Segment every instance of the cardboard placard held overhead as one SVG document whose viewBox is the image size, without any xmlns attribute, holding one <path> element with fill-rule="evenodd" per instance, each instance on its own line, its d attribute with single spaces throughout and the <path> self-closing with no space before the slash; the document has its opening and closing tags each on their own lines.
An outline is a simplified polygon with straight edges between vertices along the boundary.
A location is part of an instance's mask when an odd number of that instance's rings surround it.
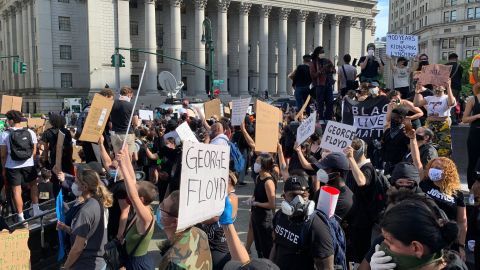
<svg viewBox="0 0 480 270">
<path fill-rule="evenodd" d="M 29 128 L 36 128 L 43 127 L 45 124 L 45 119 L 39 118 L 28 118 L 27 120 L 27 124 Z"/>
<path fill-rule="evenodd" d="M 297 130 L 296 142 L 300 145 L 301 144 L 306 140 L 315 132 L 316 118 L 316 113 L 314 112 L 315 113 L 311 113 L 309 117 L 304 121 L 300 125 Z"/>
<path fill-rule="evenodd" d="M 241 99 L 233 100 L 232 105 L 232 115 L 231 120 L 232 126 L 240 126 L 241 124 L 244 120 L 251 100 L 251 98 L 244 98 L 246 99 Z"/>
<path fill-rule="evenodd" d="M 214 99 L 204 103 L 205 118 L 208 119 L 215 115 L 218 117 L 221 117 L 221 103 L 220 99 Z"/>
<path fill-rule="evenodd" d="M 320 147 L 323 149 L 329 150 L 333 152 L 339 152 L 343 153 L 343 149 L 350 145 L 355 137 L 357 128 L 353 126 L 348 125 L 333 121 L 328 121 L 328 122 L 323 134 Z"/>
<path fill-rule="evenodd" d="M 418 83 L 422 85 L 426 85 L 431 84 L 437 86 L 446 86 L 450 77 L 452 66 L 450 65 L 433 64 L 431 65 L 423 66 L 421 72 L 414 77 L 418 78 Z"/>
<path fill-rule="evenodd" d="M 228 192 L 228 188 L 230 152 L 229 146 L 223 145 L 214 145 L 185 141 L 183 144 L 181 177 L 180 188 L 178 220 L 177 231 L 182 231 L 196 224 L 222 214 Z"/>
<path fill-rule="evenodd" d="M 154 119 L 153 116 L 153 111 L 149 110 L 139 110 L 139 118 L 142 120 L 147 120 L 152 121 Z"/>
<path fill-rule="evenodd" d="M 22 97 L 3 95 L 2 96 L 1 110 L 0 113 L 4 114 L 11 110 L 16 110 L 21 112 L 22 110 L 22 101 L 23 101 Z"/>
<path fill-rule="evenodd" d="M 199 142 L 195 135 L 189 126 L 187 122 L 184 122 L 176 128 L 176 132 L 180 138 L 181 141 L 184 141 Z"/>
<path fill-rule="evenodd" d="M 311 96 L 309 95 L 306 100 L 302 107 L 295 117 L 295 119 L 298 119 L 302 114 L 303 116 L 303 114 L 310 102 Z"/>
<path fill-rule="evenodd" d="M 55 165 L 53 170 L 55 173 L 63 171 L 62 170 L 62 160 L 63 150 L 65 135 L 63 132 L 59 131 L 57 137 L 56 150 L 56 154 Z"/>
<path fill-rule="evenodd" d="M 17 229 L 11 233 L 7 231 L 0 231 L 0 241 L 1 245 L 0 252 L 0 270 L 7 269 L 29 270 L 31 265 L 30 264 L 30 250 L 28 246 L 29 233 L 29 229 Z"/>
<path fill-rule="evenodd" d="M 418 36 L 411 35 L 393 34 L 387 34 L 386 54 L 390 56 L 404 57 L 409 58 L 414 58 L 418 53 Z"/>
<path fill-rule="evenodd" d="M 256 117 L 255 140 L 255 151 L 260 152 L 266 152 L 277 153 L 277 145 L 279 138 L 279 109 L 262 101 L 256 100 Z"/>
<path fill-rule="evenodd" d="M 114 101 L 98 94 L 95 94 L 86 119 L 79 141 L 86 141 L 94 143 L 97 143 L 104 130 L 111 112 Z"/>
</svg>

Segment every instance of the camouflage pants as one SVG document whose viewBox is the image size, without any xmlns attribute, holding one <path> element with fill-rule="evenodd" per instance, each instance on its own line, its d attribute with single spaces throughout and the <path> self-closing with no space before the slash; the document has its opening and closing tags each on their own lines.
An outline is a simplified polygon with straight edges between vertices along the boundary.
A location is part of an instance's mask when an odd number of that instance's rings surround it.
<svg viewBox="0 0 480 270">
<path fill-rule="evenodd" d="M 437 145 L 438 157 L 444 157 L 451 158 L 452 152 L 451 128 L 451 119 L 447 118 L 446 120 L 442 121 L 434 121 L 428 120 L 425 122 L 425 126 L 433 131 L 435 135 L 434 140 L 433 138 L 433 143 Z"/>
</svg>

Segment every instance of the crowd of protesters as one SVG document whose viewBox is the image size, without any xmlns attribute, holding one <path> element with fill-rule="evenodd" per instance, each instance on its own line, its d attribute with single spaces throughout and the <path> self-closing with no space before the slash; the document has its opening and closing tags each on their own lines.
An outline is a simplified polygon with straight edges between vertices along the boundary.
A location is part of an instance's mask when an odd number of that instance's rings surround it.
<svg viewBox="0 0 480 270">
<path fill-rule="evenodd" d="M 33 130 L 21 127 L 23 117 L 20 111 L 11 110 L 6 115 L 8 127 L 0 136 L 0 155 L 2 163 L 2 188 L 10 193 L 19 224 L 25 221 L 24 198 L 28 197 L 32 207 L 31 216 L 42 215 L 39 202 L 55 198 L 61 190 L 65 201 L 72 201 L 57 229 L 66 233 L 67 254 L 62 267 L 67 269 L 376 269 L 466 269 L 467 244 L 480 238 L 478 222 L 480 203 L 479 163 L 480 91 L 478 80 L 478 63 L 473 62 L 473 97 L 466 102 L 463 117 L 457 119 L 451 113 L 458 101 L 458 57 L 452 53 L 449 64 L 453 65 L 451 77 L 447 85 L 423 85 L 414 82 L 412 73 L 420 72 L 422 66 L 428 65 L 428 55 L 421 54 L 411 67 L 407 59 L 399 57 L 392 67 L 395 88 L 389 91 L 378 86 L 384 67 L 384 61 L 375 55 L 373 44 L 368 44 L 367 55 L 359 59 L 360 73 L 350 63 L 352 58 L 346 54 L 343 65 L 337 66 L 325 57 L 323 47 L 317 47 L 290 75 L 295 90 L 296 108 L 284 107 L 276 153 L 256 152 L 255 136 L 256 114 L 246 115 L 241 125 L 233 127 L 227 116 L 215 115 L 207 120 L 202 111 L 191 106 L 185 98 L 177 115 L 171 110 L 155 111 L 154 119 L 140 120 L 133 105 L 134 89 L 123 87 L 118 98 L 108 87 L 99 93 L 115 102 L 105 131 L 96 144 L 78 140 L 89 111 L 88 105 L 76 120 L 76 127 L 67 130 L 65 118 L 59 114 L 49 113 L 50 128 Z M 177 233 L 182 163 L 182 142 L 175 129 L 186 122 L 200 143 L 237 147 L 246 163 L 240 170 L 230 161 L 228 193 L 223 214 Z M 360 102 L 381 97 L 389 100 L 383 135 L 377 144 L 357 138 L 341 152 L 332 152 L 321 148 L 322 129 L 328 120 L 339 121 L 335 113 L 333 91 L 336 72 L 339 80 L 339 96 Z M 466 200 L 461 188 L 458 169 L 452 157 L 451 121 L 471 124 L 468 139 L 468 183 L 472 222 L 467 221 Z M 235 189 L 248 184 L 249 177 L 253 180 L 253 194 L 244 203 L 250 210 L 247 243 L 241 243 L 234 225 L 240 205 Z M 309 95 L 313 96 L 318 120 L 314 134 L 299 146 L 296 142 L 296 132 L 303 119 L 314 111 L 308 105 L 304 115 L 296 115 Z M 332 217 L 320 209 L 319 194 L 329 188 L 338 191 L 338 201 Z M 153 255 L 148 252 L 156 225 L 163 232 L 167 240 L 160 248 L 160 255 Z M 82 147 L 80 163 L 73 164 L 72 155 L 75 144 Z M 468 246 L 475 254 L 475 263 L 480 265 L 480 249 Z M 278 193 L 282 194 L 280 209 L 276 203 Z M 60 168 L 56 156 L 60 151 L 62 155 Z M 153 256 L 160 256 L 159 264 L 155 265 Z M 63 145 L 56 143 L 62 132 Z M 250 250 L 253 243 L 257 252 Z"/>
</svg>

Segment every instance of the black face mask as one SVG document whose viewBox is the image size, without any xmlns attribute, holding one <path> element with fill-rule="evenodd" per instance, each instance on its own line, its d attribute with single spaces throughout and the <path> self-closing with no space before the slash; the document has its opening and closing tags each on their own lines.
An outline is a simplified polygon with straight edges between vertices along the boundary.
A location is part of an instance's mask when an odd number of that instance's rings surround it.
<svg viewBox="0 0 480 270">
<path fill-rule="evenodd" d="M 429 61 L 427 60 L 423 60 L 419 62 L 421 63 L 419 64 L 425 65 L 429 65 Z"/>
<path fill-rule="evenodd" d="M 424 141 L 425 139 L 425 135 L 422 135 L 416 134 L 416 140 L 419 141 Z"/>
</svg>

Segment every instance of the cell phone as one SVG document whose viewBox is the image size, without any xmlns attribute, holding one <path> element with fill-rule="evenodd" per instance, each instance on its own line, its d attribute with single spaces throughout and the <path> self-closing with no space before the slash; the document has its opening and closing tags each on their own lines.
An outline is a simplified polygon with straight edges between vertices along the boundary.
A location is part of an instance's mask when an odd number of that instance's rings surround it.
<svg viewBox="0 0 480 270">
<path fill-rule="evenodd" d="M 412 123 L 410 119 L 406 119 L 404 122 L 405 130 L 407 133 L 413 130 L 413 128 Z"/>
</svg>

